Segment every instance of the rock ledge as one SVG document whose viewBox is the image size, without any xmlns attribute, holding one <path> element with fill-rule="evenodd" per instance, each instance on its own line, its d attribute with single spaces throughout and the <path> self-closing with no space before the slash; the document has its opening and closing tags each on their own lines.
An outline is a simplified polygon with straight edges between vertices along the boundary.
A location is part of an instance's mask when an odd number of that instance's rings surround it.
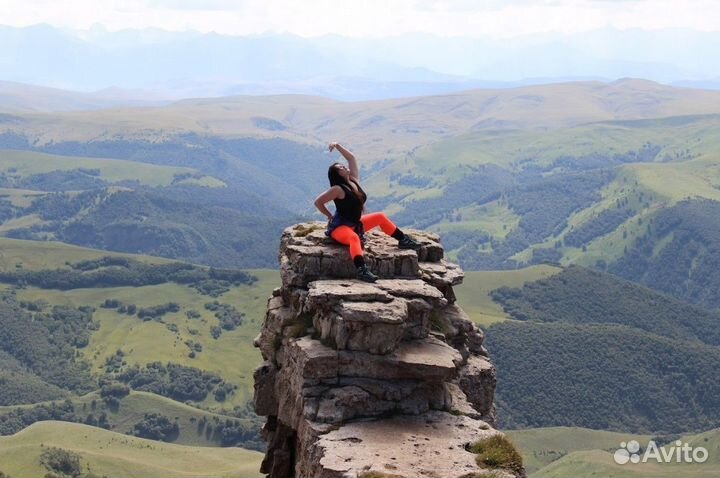
<svg viewBox="0 0 720 478">
<path fill-rule="evenodd" d="M 483 334 L 456 303 L 452 287 L 461 283 L 464 275 L 458 266 L 443 260 L 443 249 L 436 235 L 415 231 L 410 232 L 423 246 L 419 251 L 399 250 L 394 239 L 375 231 L 367 233 L 366 263 L 381 279 L 371 285 L 357 280 L 346 248 L 325 237 L 323 223 L 303 223 L 287 228 L 282 234 L 279 257 L 283 285 L 270 297 L 262 331 L 255 341 L 265 361 L 255 372 L 255 405 L 257 413 L 268 418 L 262 433 L 269 446 L 260 471 L 274 477 L 359 477 L 373 472 L 395 477 L 436 476 L 440 477 L 495 476 L 516 476 L 509 471 L 480 468 L 466 447 L 472 442 L 500 433 L 492 428 L 495 418 L 494 395 L 496 375 L 483 344 Z"/>
</svg>

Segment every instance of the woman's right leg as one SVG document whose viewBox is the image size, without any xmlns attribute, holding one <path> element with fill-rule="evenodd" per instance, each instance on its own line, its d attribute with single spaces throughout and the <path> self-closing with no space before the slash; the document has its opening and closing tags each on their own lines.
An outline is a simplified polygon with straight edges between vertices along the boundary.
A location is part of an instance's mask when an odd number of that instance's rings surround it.
<svg viewBox="0 0 720 478">
<path fill-rule="evenodd" d="M 357 256 L 362 257 L 363 253 L 360 238 L 350 226 L 341 225 L 334 229 L 331 235 L 333 239 L 342 244 L 350 246 L 350 255 L 354 263 Z"/>
<path fill-rule="evenodd" d="M 350 226 L 341 225 L 334 229 L 330 236 L 338 242 L 350 246 L 350 254 L 354 264 L 358 270 L 358 278 L 363 281 L 368 282 L 375 282 L 377 278 L 367 267 L 364 260 L 361 242 L 359 237 Z"/>
</svg>

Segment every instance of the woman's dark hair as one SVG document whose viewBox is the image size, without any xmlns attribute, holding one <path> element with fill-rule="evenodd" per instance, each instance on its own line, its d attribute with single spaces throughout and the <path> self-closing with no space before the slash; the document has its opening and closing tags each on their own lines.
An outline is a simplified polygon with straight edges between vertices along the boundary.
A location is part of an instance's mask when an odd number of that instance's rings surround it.
<svg viewBox="0 0 720 478">
<path fill-rule="evenodd" d="M 328 172 L 328 178 L 331 186 L 342 185 L 346 185 L 350 186 L 349 182 L 342 177 L 338 171 L 338 167 L 343 165 L 340 163 L 334 163 L 329 167 Z M 361 204 L 364 204 L 364 200 L 360 193 L 355 191 L 354 188 L 351 188 L 352 193 L 357 197 Z M 355 180 L 351 179 L 356 186 L 360 191 L 362 190 L 359 185 Z"/>
<path fill-rule="evenodd" d="M 331 186 L 341 185 L 344 184 L 348 184 L 346 180 L 341 176 L 337 168 L 342 165 L 339 163 L 333 163 L 328 170 L 328 178 Z"/>
</svg>

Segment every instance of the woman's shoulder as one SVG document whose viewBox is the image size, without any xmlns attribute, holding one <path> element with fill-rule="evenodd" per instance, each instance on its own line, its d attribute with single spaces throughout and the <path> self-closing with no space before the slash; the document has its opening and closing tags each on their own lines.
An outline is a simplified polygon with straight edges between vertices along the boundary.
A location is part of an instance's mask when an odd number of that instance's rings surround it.
<svg viewBox="0 0 720 478">
<path fill-rule="evenodd" d="M 345 195 L 345 189 L 340 185 L 333 185 L 335 186 L 331 186 L 329 190 L 334 192 L 337 195 L 337 199 L 344 199 Z"/>
</svg>

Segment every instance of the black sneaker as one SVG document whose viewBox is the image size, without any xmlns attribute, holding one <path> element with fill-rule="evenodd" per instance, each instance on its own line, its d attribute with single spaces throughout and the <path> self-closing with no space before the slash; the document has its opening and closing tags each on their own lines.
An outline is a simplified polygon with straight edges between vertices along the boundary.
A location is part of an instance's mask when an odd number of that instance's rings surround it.
<svg viewBox="0 0 720 478">
<path fill-rule="evenodd" d="M 357 279 L 367 282 L 373 282 L 377 281 L 378 277 L 371 272 L 366 265 L 363 265 L 358 268 L 357 273 Z"/>
<path fill-rule="evenodd" d="M 408 235 L 405 235 L 402 239 L 398 241 L 398 245 L 400 249 L 410 249 L 417 250 L 421 248 L 422 246 Z"/>
</svg>

